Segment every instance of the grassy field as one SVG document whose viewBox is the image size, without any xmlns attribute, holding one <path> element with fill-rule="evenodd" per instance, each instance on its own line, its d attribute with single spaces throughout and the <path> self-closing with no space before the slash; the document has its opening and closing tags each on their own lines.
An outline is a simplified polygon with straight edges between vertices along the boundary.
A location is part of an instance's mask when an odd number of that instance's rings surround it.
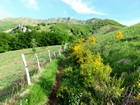
<svg viewBox="0 0 140 105">
<path fill-rule="evenodd" d="M 29 70 L 32 70 L 37 68 L 37 64 L 35 56 L 32 51 L 32 49 L 24 49 L 22 50 L 12 51 L 4 53 L 1 53 L 0 56 L 0 90 L 7 86 L 12 82 L 22 76 L 23 76 L 24 70 L 24 68 L 21 57 L 21 54 L 24 53 L 27 61 L 27 63 Z M 51 53 L 56 52 L 58 53 L 58 48 L 59 50 L 60 46 L 50 46 L 48 47 L 44 47 L 36 48 L 36 52 L 38 56 L 40 62 L 43 63 L 47 62 L 49 60 L 48 57 L 48 50 L 52 51 L 51 52 Z"/>
<path fill-rule="evenodd" d="M 82 40 L 78 40 L 76 44 L 71 46 L 71 50 L 73 50 L 71 57 L 72 58 L 67 60 L 69 61 L 65 67 L 68 67 L 63 70 L 61 81 L 61 85 L 60 87 L 57 95 L 59 104 L 63 105 L 74 104 L 90 104 L 105 105 L 109 104 L 109 100 L 113 100 L 114 105 L 124 105 L 121 103 L 129 102 L 134 104 L 132 105 L 140 105 L 140 99 L 138 99 L 134 98 L 138 95 L 140 91 L 137 89 L 139 81 L 140 73 L 140 24 L 139 24 L 132 26 L 121 29 L 107 34 L 101 35 L 95 35 L 96 39 L 96 43 L 88 45 L 91 42 L 87 40 L 89 39 L 88 37 L 86 41 L 82 42 Z M 102 61 L 104 65 L 109 65 L 111 69 L 110 70 L 111 72 L 104 67 L 103 68 L 101 63 Z M 122 33 L 123 38 L 116 38 L 116 36 L 118 32 Z M 97 53 L 101 55 L 101 58 L 96 56 Z M 119 98 L 113 98 L 119 94 Z M 111 98 L 109 99 L 109 94 L 112 94 Z M 123 90 L 123 92 L 120 92 L 119 88 Z M 110 75 L 111 78 L 107 79 Z M 130 99 L 126 98 L 130 96 Z M 116 78 L 115 81 L 112 79 Z M 118 82 L 120 79 L 121 83 Z M 84 50 L 84 45 L 86 46 Z M 94 64 L 94 59 L 96 61 Z M 109 73 L 111 74 L 107 75 L 105 75 Z M 121 87 L 116 87 L 116 86 L 120 86 Z M 106 80 L 110 80 L 108 81 L 106 82 Z M 91 66 L 96 65 L 93 67 Z M 99 78 L 99 83 L 98 81 Z M 81 103 L 84 102 L 86 103 Z"/>
<path fill-rule="evenodd" d="M 59 57 L 50 63 L 48 64 L 50 65 L 45 66 L 44 70 L 40 77 L 39 76 L 38 82 L 33 85 L 30 87 L 28 88 L 30 89 L 29 94 L 28 94 L 20 99 L 16 101 L 15 105 L 23 104 L 24 105 L 45 105 L 43 104 L 47 103 L 49 94 L 51 93 L 53 83 L 54 83 L 56 76 L 57 70 L 58 72 L 58 67 L 60 63 L 64 58 L 64 56 L 61 56 Z"/>
<path fill-rule="evenodd" d="M 88 48 L 91 50 L 92 54 L 99 52 L 100 53 L 102 58 L 103 58 L 103 64 L 108 65 L 110 65 L 112 72 L 111 71 L 111 76 L 116 76 L 117 80 L 123 73 L 124 75 L 124 81 L 122 87 L 127 90 L 127 87 L 132 87 L 137 85 L 139 79 L 140 73 L 140 24 L 138 24 L 133 26 L 122 28 L 118 30 L 113 32 L 109 32 L 108 34 L 100 35 L 95 35 L 96 39 L 96 44 L 91 45 L 87 46 L 87 50 Z M 30 71 L 38 67 L 37 66 L 37 65 L 35 57 L 31 49 L 24 49 L 26 50 L 13 51 L 0 54 L 0 63 L 1 61 L 0 68 L 0 89 L 2 89 L 7 86 L 13 81 L 19 78 L 24 71 L 24 69 L 21 58 L 21 54 L 24 53 L 26 58 L 27 58 L 27 63 Z M 18 100 L 16 104 L 21 104 L 21 103 L 25 105 L 44 104 L 47 100 L 50 93 L 52 87 L 51 87 L 55 79 L 56 74 L 58 67 L 59 64 L 57 60 L 52 61 L 49 65 L 45 67 L 45 70 L 41 76 L 40 78 L 39 76 L 38 82 L 29 88 L 30 92 L 24 97 L 20 100 Z M 60 46 L 54 46 L 52 47 L 47 47 L 37 48 L 37 54 L 39 57 L 40 62 L 44 63 L 49 60 L 48 59 L 48 51 L 50 48 L 51 52 L 57 51 L 57 53 Z M 67 72 L 71 74 L 65 74 L 68 76 L 74 75 L 71 77 L 69 77 L 63 80 L 65 81 L 61 84 L 68 83 L 68 87 L 73 86 L 71 87 L 78 86 L 80 86 L 80 88 L 78 87 L 78 91 L 82 86 L 79 85 L 78 83 L 81 77 L 77 78 L 77 72 L 73 72 L 73 75 L 71 72 L 71 68 L 67 70 L 69 71 Z M 104 33 L 107 32 L 103 30 L 116 30 L 117 27 L 103 27 L 100 31 Z M 122 32 L 123 37 L 120 39 L 115 38 L 117 32 Z M 78 66 L 76 64 L 72 64 L 72 60 L 68 63 L 72 65 L 74 71 Z M 74 92 L 76 90 L 67 88 L 68 91 Z M 72 82 L 78 80 L 76 85 Z M 69 79 L 75 79 L 70 81 L 73 83 L 70 83 Z M 123 99 L 127 98 L 122 96 L 119 98 L 125 98 Z M 79 72 L 79 68 L 77 68 L 78 74 Z M 93 81 L 93 84 L 96 84 L 96 82 Z M 87 79 L 88 81 L 92 80 L 92 79 Z M 78 94 L 76 93 L 75 97 Z M 92 90 L 90 91 L 94 93 Z M 134 95 L 136 95 L 135 92 Z M 90 76 L 85 76 L 88 77 Z M 98 76 L 97 79 L 99 78 Z M 94 81 L 95 79 L 93 78 Z M 90 82 L 89 85 L 91 84 Z"/>
<path fill-rule="evenodd" d="M 0 21 L 0 32 L 13 28 L 16 28 L 18 24 L 12 22 L 6 21 Z"/>
<path fill-rule="evenodd" d="M 140 24 L 138 24 L 133 26 L 132 26 L 121 29 L 119 31 L 122 32 L 123 36 L 123 38 L 121 39 L 117 39 L 115 38 L 116 34 L 118 31 L 107 34 L 103 35 L 100 35 L 96 36 L 97 40 L 97 44 L 95 45 L 94 50 L 96 52 L 100 52 L 102 56 L 104 59 L 104 63 L 109 64 L 113 69 L 113 74 L 118 76 L 118 77 L 123 73 L 125 73 L 126 79 L 124 84 L 127 86 L 134 85 L 137 83 L 140 71 L 140 28 L 139 30 Z"/>
<path fill-rule="evenodd" d="M 41 29 L 39 30 L 40 32 L 44 31 L 48 31 L 49 33 L 50 29 L 50 26 L 48 25 L 44 26 L 40 26 Z"/>
</svg>

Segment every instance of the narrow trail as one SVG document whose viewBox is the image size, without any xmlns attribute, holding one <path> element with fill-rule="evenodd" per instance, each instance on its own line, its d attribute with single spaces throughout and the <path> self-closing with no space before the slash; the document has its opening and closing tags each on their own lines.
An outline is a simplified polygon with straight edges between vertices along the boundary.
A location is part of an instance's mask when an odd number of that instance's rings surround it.
<svg viewBox="0 0 140 105">
<path fill-rule="evenodd" d="M 66 60 L 68 56 L 68 52 L 66 55 L 66 56 L 63 61 L 60 62 L 62 63 L 60 63 L 56 77 L 56 79 L 52 88 L 52 90 L 51 94 L 50 94 L 48 99 L 50 100 L 48 102 L 47 105 L 57 105 L 57 96 L 56 98 L 57 92 L 60 86 L 60 82 L 62 81 L 60 81 L 62 74 L 62 73 Z"/>
</svg>

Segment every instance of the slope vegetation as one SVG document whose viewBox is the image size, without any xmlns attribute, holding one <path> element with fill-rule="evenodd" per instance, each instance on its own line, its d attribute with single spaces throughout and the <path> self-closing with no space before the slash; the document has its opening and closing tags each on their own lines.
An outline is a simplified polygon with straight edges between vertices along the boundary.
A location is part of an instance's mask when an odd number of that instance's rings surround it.
<svg viewBox="0 0 140 105">
<path fill-rule="evenodd" d="M 124 27 L 124 26 L 117 22 L 113 20 L 107 19 L 105 19 L 101 20 L 103 19 L 94 18 L 86 20 L 79 20 L 71 18 L 54 18 L 46 20 L 40 19 L 33 19 L 24 17 L 20 18 L 8 18 L 1 20 L 4 22 L 11 22 L 17 24 L 27 25 L 36 26 L 40 24 L 40 23 L 44 23 L 46 24 L 45 27 L 39 27 L 43 30 L 41 31 L 51 31 L 47 29 L 49 28 L 53 31 L 63 31 L 64 33 L 64 29 L 66 33 L 70 33 L 74 35 L 77 34 L 79 35 L 88 34 L 86 33 L 90 34 L 97 33 L 97 32 L 100 28 L 104 26 L 104 27 L 110 25 L 111 28 L 112 26 L 112 28 L 116 26 L 118 28 L 114 28 L 116 29 Z M 105 30 L 105 32 L 107 32 L 114 31 L 113 29 L 104 28 L 103 31 Z M 102 29 L 100 30 L 102 31 Z M 103 32 L 101 32 L 103 33 L 105 33 Z"/>
<path fill-rule="evenodd" d="M 81 36 L 85 36 L 91 34 L 96 34 L 98 33 L 103 34 L 117 30 L 121 28 L 126 27 L 117 22 L 113 20 L 105 19 L 103 20 L 96 20 L 94 21 L 90 20 L 90 22 L 88 19 L 86 24 L 73 24 L 57 23 L 55 24 L 50 27 L 50 30 L 54 32 L 61 32 L 69 34 L 79 36 L 77 35 Z"/>
<path fill-rule="evenodd" d="M 96 36 L 98 40 L 98 43 L 96 47 L 95 48 L 96 50 L 101 52 L 101 53 L 104 58 L 105 62 L 110 64 L 113 68 L 113 74 L 117 74 L 119 77 L 121 74 L 121 73 L 125 72 L 127 76 L 126 76 L 127 78 L 125 82 L 125 85 L 129 86 L 130 85 L 135 84 L 138 79 L 139 75 L 140 65 L 140 45 L 140 24 L 138 24 L 136 25 L 124 28 L 120 30 L 119 31 L 123 33 L 123 38 L 119 40 L 115 38 L 116 32 L 114 32 L 107 34 L 99 36 Z"/>
<path fill-rule="evenodd" d="M 75 42 L 69 47 L 70 49 L 71 54 L 67 62 L 61 79 L 62 83 L 61 87 L 60 87 L 57 95 L 58 97 L 58 103 L 62 105 L 69 104 L 89 104 L 102 105 L 109 104 L 122 105 L 126 105 L 130 104 L 139 105 L 140 103 L 140 94 L 139 96 L 140 88 L 140 83 L 139 79 L 140 73 L 140 40 L 140 24 L 137 24 L 132 26 L 120 29 L 120 30 L 106 34 L 102 35 L 99 35 L 91 36 L 85 39 L 80 39 Z"/>
<path fill-rule="evenodd" d="M 13 28 L 14 28 L 18 25 L 16 23 L 9 21 L 0 21 L 0 32 Z"/>
</svg>

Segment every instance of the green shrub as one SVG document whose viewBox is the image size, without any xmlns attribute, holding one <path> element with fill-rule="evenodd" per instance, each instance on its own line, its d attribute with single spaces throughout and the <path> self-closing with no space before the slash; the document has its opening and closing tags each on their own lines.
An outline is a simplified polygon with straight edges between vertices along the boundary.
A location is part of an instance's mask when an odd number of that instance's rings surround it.
<svg viewBox="0 0 140 105">
<path fill-rule="evenodd" d="M 71 56 L 68 61 L 70 61 L 67 65 L 63 72 L 62 83 L 57 95 L 59 102 L 59 104 L 64 105 L 68 105 L 83 104 L 87 104 L 91 105 L 95 104 L 100 105 L 104 105 L 110 103 L 112 101 L 113 103 L 117 103 L 117 99 L 122 96 L 121 95 L 124 89 L 125 88 L 121 88 L 123 81 L 122 77 L 121 76 L 118 80 L 116 77 L 111 77 L 110 75 L 112 71 L 112 69 L 109 65 L 105 65 L 103 64 L 103 60 L 100 55 L 99 53 L 95 54 L 93 54 L 91 50 L 88 49 L 89 44 L 88 43 L 84 43 L 85 40 L 79 40 L 70 46 L 72 55 Z"/>
</svg>

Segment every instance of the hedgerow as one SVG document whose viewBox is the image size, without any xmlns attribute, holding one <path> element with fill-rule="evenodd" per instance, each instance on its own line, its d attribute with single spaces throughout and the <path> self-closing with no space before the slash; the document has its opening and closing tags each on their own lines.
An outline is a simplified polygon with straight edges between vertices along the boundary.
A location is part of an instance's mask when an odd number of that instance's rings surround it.
<svg viewBox="0 0 140 105">
<path fill-rule="evenodd" d="M 121 95 L 124 89 L 121 86 L 123 82 L 123 78 L 121 77 L 117 79 L 116 77 L 111 77 L 110 74 L 112 72 L 112 68 L 108 65 L 103 64 L 103 60 L 100 55 L 100 53 L 93 54 L 92 51 L 87 47 L 92 44 L 87 42 L 90 42 L 91 39 L 89 39 L 94 37 L 89 37 L 88 40 L 80 39 L 70 45 L 70 56 L 68 60 L 67 59 L 66 67 L 63 72 L 62 81 L 62 83 L 57 95 L 59 104 L 64 105 L 90 105 L 104 105 L 113 103 L 117 103 L 117 99 L 122 96 Z M 94 44 L 91 45 L 95 46 L 94 45 Z"/>
</svg>

